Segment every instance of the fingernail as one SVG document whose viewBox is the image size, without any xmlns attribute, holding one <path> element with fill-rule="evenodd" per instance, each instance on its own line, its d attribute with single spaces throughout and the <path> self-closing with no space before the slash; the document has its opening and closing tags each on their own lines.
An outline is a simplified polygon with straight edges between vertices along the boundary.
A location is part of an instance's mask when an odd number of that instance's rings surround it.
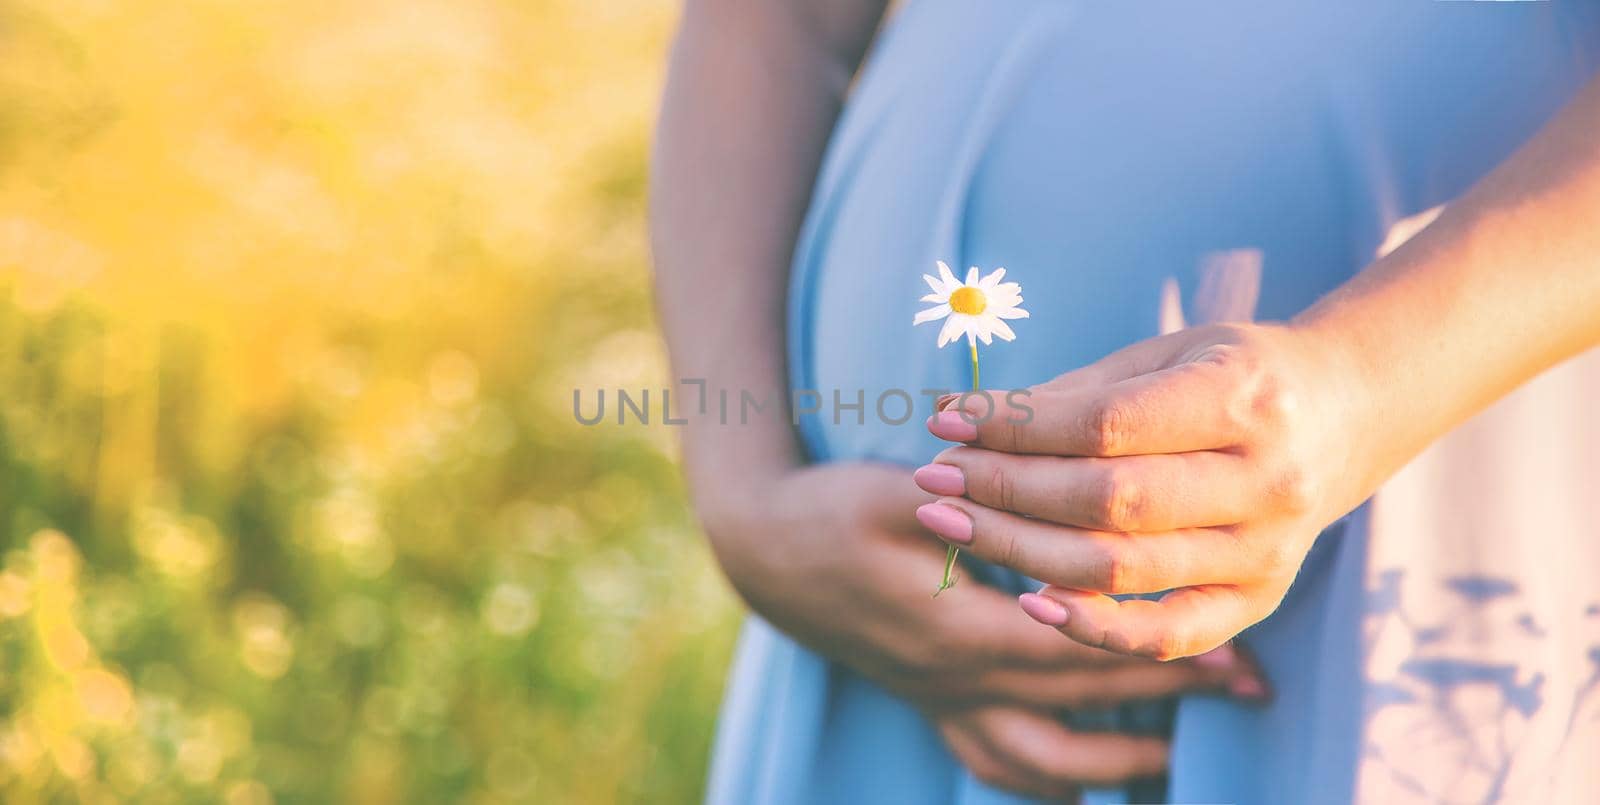
<svg viewBox="0 0 1600 805">
<path fill-rule="evenodd" d="M 919 507 L 915 513 L 918 520 L 927 528 L 948 542 L 964 546 L 972 541 L 972 521 L 968 515 L 954 507 L 941 503 L 930 503 Z"/>
<path fill-rule="evenodd" d="M 914 472 L 913 479 L 920 488 L 932 494 L 948 496 L 963 496 L 965 492 L 963 473 L 959 468 L 951 465 L 934 463 L 921 467 Z"/>
<path fill-rule="evenodd" d="M 1023 611 L 1035 620 L 1043 624 L 1055 627 L 1060 627 L 1066 624 L 1069 618 L 1069 612 L 1065 607 L 1055 600 L 1033 593 L 1026 593 L 1019 596 L 1018 601 Z"/>
<path fill-rule="evenodd" d="M 956 402 L 963 395 L 955 393 L 941 395 L 937 400 L 934 407 L 936 412 L 940 412 L 945 411 L 948 406 Z"/>
<path fill-rule="evenodd" d="M 1255 700 L 1263 700 L 1267 698 L 1267 689 L 1261 681 L 1252 675 L 1246 675 L 1235 678 L 1229 685 L 1229 690 L 1232 695 L 1241 698 Z"/>
<path fill-rule="evenodd" d="M 1239 657 L 1237 652 L 1231 644 L 1226 644 L 1193 658 L 1193 663 L 1209 671 L 1224 671 L 1234 669 L 1239 663 Z"/>
<path fill-rule="evenodd" d="M 969 421 L 965 414 L 958 411 L 948 411 L 938 413 L 928 419 L 927 426 L 930 432 L 937 437 L 950 441 L 969 442 L 976 440 L 978 436 L 978 431 L 975 423 Z"/>
</svg>

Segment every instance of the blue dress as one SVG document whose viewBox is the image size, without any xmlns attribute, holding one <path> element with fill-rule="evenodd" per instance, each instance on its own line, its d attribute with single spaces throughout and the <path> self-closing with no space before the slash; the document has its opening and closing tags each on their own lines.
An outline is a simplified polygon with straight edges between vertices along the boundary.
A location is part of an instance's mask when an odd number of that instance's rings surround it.
<svg viewBox="0 0 1600 805">
<path fill-rule="evenodd" d="M 1480 3 L 1387 0 L 1251 3 L 911 0 L 886 27 L 833 135 L 794 259 L 789 310 L 791 383 L 798 389 L 864 391 L 869 402 L 886 389 L 964 389 L 970 381 L 964 349 L 935 349 L 933 328 L 911 328 L 925 273 L 941 258 L 957 268 L 1004 266 L 1023 286 L 1032 318 L 1015 323 L 1019 340 L 983 350 L 984 385 L 1011 389 L 1039 382 L 1159 332 L 1165 293 L 1194 321 L 1211 270 L 1246 256 L 1256 319 L 1289 318 L 1369 263 L 1395 222 L 1450 201 L 1524 142 L 1591 77 L 1600 58 L 1600 2 Z M 1443 796 L 1425 771 L 1415 775 L 1370 740 L 1375 708 L 1458 694 L 1480 677 L 1509 698 L 1528 678 L 1512 671 L 1428 664 L 1425 642 L 1413 640 L 1392 684 L 1371 668 L 1373 617 L 1400 609 L 1372 567 L 1369 506 L 1323 533 L 1281 609 L 1242 637 L 1260 660 L 1278 695 L 1264 708 L 1201 695 L 1182 699 L 1175 717 L 1173 766 L 1164 797 L 1173 801 L 1340 802 L 1400 795 Z M 912 707 L 751 616 L 742 634 L 721 718 L 707 798 L 716 803 L 1003 803 L 1023 801 L 975 782 Z M 902 427 L 824 413 L 801 422 L 802 439 L 815 461 L 879 460 L 917 467 L 943 448 L 914 418 Z M 1558 723 L 1581 705 L 1585 645 L 1572 638 L 1569 677 L 1574 690 L 1548 718 Z M 1504 794 L 1511 771 L 1501 770 L 1476 791 Z M 1030 582 L 997 570 L 988 581 L 1022 591 Z M 1380 756 L 1400 769 L 1385 778 L 1371 764 Z M 1099 791 L 1090 800 L 1123 801 L 1128 791 Z M 1484 765 L 1466 754 L 1442 762 Z"/>
</svg>

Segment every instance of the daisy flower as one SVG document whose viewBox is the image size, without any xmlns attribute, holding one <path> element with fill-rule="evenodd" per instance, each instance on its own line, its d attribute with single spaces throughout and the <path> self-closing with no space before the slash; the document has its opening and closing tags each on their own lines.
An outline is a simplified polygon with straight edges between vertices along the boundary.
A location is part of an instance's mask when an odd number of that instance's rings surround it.
<svg viewBox="0 0 1600 805">
<path fill-rule="evenodd" d="M 938 303 L 935 307 L 919 312 L 914 318 L 914 325 L 941 319 L 947 319 L 939 334 L 938 346 L 942 348 L 964 333 L 971 347 L 981 340 L 985 345 L 991 344 L 995 335 L 1006 341 L 1014 340 L 1015 334 L 1005 320 L 1027 318 L 1029 313 L 1020 307 L 1022 300 L 1020 285 L 1014 282 L 1002 282 L 1006 269 L 998 268 L 982 279 L 978 267 L 970 268 L 965 282 L 959 282 L 945 262 L 937 261 L 940 277 L 923 274 L 924 279 L 934 292 L 922 297 L 920 301 Z"/>
<path fill-rule="evenodd" d="M 1028 318 L 1028 312 L 1020 307 L 1022 300 L 1020 284 L 1003 282 L 1005 268 L 998 268 L 982 279 L 978 267 L 970 267 L 965 282 L 958 282 L 946 262 L 937 261 L 940 277 L 922 275 L 933 291 L 920 300 L 938 304 L 914 316 L 913 326 L 946 318 L 938 338 L 938 347 L 942 348 L 964 334 L 969 346 L 972 370 L 972 390 L 979 391 L 979 363 L 977 345 L 980 340 L 988 346 L 995 335 L 1006 341 L 1015 340 L 1015 334 L 1005 320 Z M 943 578 L 934 596 L 954 585 L 957 580 L 953 571 L 960 550 L 951 544 L 947 549 Z"/>
</svg>

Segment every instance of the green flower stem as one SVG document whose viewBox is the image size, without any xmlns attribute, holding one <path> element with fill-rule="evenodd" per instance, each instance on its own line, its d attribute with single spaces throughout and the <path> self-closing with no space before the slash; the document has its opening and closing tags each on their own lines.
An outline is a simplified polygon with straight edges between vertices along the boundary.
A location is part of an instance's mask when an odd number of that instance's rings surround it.
<svg viewBox="0 0 1600 805">
<path fill-rule="evenodd" d="M 959 554 L 959 548 L 951 544 L 947 549 L 947 553 L 942 580 L 940 584 L 932 596 L 936 597 L 945 590 L 955 585 L 959 578 L 952 574 Z M 972 391 L 977 392 L 980 387 L 980 373 L 977 347 L 975 341 L 969 342 L 972 371 Z"/>
</svg>

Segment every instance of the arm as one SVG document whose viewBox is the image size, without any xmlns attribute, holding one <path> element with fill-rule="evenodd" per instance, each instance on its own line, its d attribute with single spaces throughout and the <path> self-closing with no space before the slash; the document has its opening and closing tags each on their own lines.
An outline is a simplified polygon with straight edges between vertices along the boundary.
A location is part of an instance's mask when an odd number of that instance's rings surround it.
<svg viewBox="0 0 1600 805">
<path fill-rule="evenodd" d="M 1600 80 L 1595 80 L 1542 133 L 1411 240 L 1295 319 L 1293 325 L 1349 357 L 1366 393 L 1365 417 L 1380 425 L 1383 418 L 1405 419 L 1409 426 L 1383 428 L 1393 439 L 1373 469 L 1383 476 L 1366 482 L 1374 487 L 1435 439 L 1543 370 L 1600 343 Z"/>
<path fill-rule="evenodd" d="M 930 528 L 981 557 L 1009 565 L 1054 585 L 1021 601 L 1030 615 L 1084 644 L 1163 659 L 1205 651 L 1267 616 L 1278 606 L 1318 532 L 1361 502 L 1429 443 L 1539 372 L 1600 342 L 1600 82 L 1596 80 L 1546 129 L 1410 241 L 1289 323 L 1201 327 L 1142 342 L 1041 386 L 1031 401 L 1038 414 L 1029 425 L 1008 426 L 1005 411 L 974 427 L 952 411 L 930 425 L 938 436 L 965 443 L 935 460 L 959 469 L 964 494 L 924 508 L 919 515 Z M 1159 601 L 1118 601 L 1106 594 L 1166 592 Z"/>
<path fill-rule="evenodd" d="M 721 388 L 749 390 L 759 401 L 787 399 L 783 354 L 786 282 L 790 259 L 822 153 L 852 77 L 882 15 L 886 0 L 826 0 L 810 3 L 777 0 L 689 0 L 673 52 L 656 142 L 651 200 L 652 237 L 657 273 L 657 303 L 678 378 L 710 378 Z M 684 433 L 685 463 L 701 510 L 713 519 L 800 462 L 792 431 L 777 417 L 764 416 L 738 429 L 736 438 L 706 419 L 692 418 Z"/>
</svg>

